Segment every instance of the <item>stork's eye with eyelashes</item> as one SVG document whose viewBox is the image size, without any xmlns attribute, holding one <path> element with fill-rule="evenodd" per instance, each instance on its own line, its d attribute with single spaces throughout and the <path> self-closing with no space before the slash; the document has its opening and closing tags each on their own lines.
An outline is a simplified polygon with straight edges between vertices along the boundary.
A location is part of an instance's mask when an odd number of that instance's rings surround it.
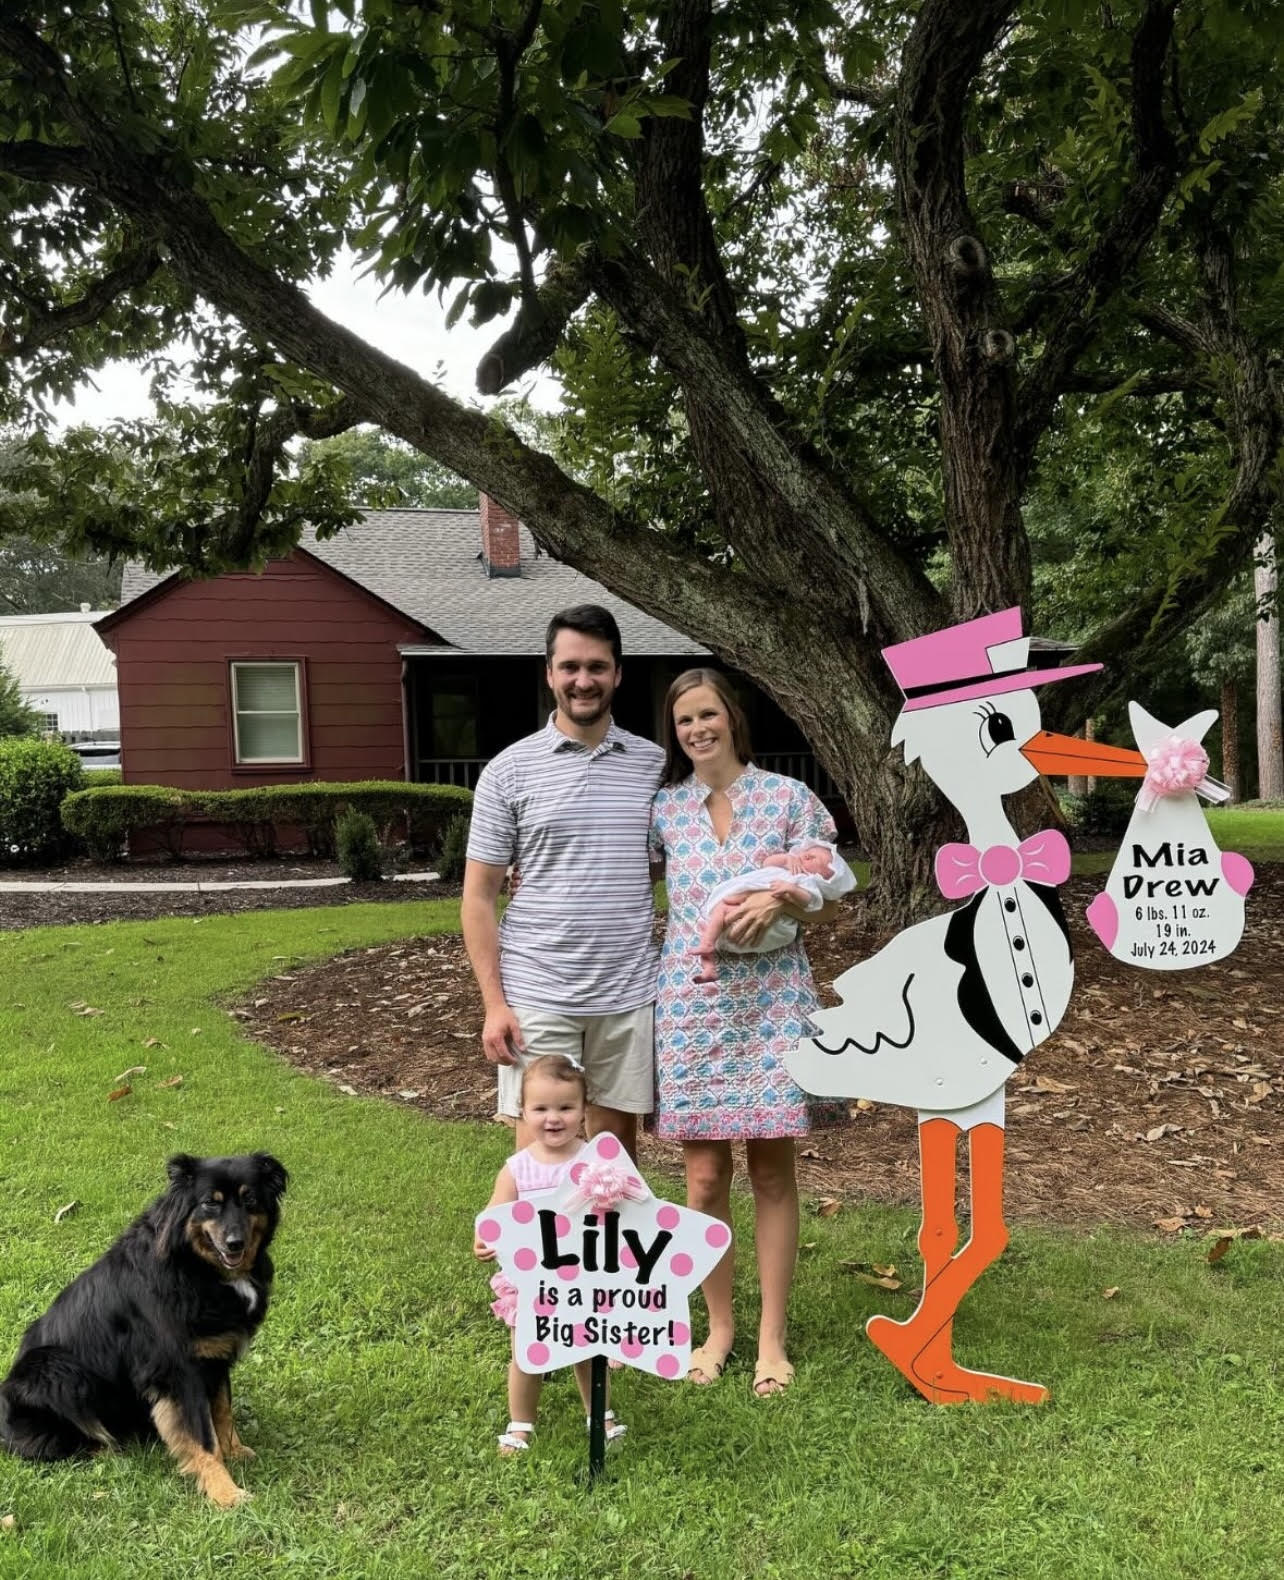
<svg viewBox="0 0 1284 1580">
<path fill-rule="evenodd" d="M 987 757 L 1000 745 L 1015 740 L 1015 731 L 1010 716 L 988 703 L 980 713 L 981 721 L 979 735 L 982 749 Z"/>
</svg>

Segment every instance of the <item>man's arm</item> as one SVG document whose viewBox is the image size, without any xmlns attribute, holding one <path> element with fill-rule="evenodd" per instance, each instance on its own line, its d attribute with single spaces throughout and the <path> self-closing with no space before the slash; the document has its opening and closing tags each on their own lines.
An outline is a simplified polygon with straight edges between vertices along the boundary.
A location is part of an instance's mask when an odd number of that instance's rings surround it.
<svg viewBox="0 0 1284 1580">
<path fill-rule="evenodd" d="M 504 998 L 500 964 L 497 905 L 506 875 L 506 867 L 468 859 L 465 869 L 460 915 L 465 947 L 482 996 L 485 1014 L 483 1045 L 486 1057 L 495 1064 L 512 1064 L 516 1062 L 515 1052 L 526 1052 L 519 1023 Z"/>
</svg>

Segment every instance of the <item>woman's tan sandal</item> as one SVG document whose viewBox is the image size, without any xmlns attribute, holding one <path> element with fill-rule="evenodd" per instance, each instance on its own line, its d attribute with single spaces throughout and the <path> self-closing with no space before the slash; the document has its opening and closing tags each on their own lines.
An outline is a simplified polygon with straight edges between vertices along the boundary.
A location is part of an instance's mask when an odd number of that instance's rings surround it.
<svg viewBox="0 0 1284 1580">
<path fill-rule="evenodd" d="M 720 1379 L 734 1353 L 730 1348 L 720 1358 L 707 1344 L 698 1347 L 691 1352 L 686 1379 L 695 1382 L 697 1386 L 708 1386 Z M 692 1372 L 700 1372 L 702 1380 L 693 1378 Z"/>
<path fill-rule="evenodd" d="M 533 1422 L 509 1421 L 506 1431 L 497 1438 L 499 1452 L 503 1457 L 527 1451 L 530 1447 L 529 1438 L 535 1430 Z M 522 1437 L 517 1434 L 527 1434 Z"/>
<path fill-rule="evenodd" d="M 772 1397 L 784 1392 L 793 1382 L 795 1375 L 795 1368 L 787 1361 L 765 1361 L 759 1360 L 755 1366 L 754 1378 L 752 1387 L 754 1396 L 760 1398 Z"/>
</svg>

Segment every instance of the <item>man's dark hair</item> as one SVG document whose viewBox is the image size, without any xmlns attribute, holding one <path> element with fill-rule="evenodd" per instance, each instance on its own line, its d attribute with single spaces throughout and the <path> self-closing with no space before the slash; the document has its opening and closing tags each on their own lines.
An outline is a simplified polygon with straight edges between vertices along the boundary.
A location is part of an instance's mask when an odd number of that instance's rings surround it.
<svg viewBox="0 0 1284 1580">
<path fill-rule="evenodd" d="M 609 643 L 617 666 L 622 662 L 621 638 L 617 622 L 609 610 L 599 605 L 585 604 L 564 609 L 553 616 L 546 631 L 546 660 L 551 665 L 556 637 L 560 630 L 569 629 Z"/>
</svg>

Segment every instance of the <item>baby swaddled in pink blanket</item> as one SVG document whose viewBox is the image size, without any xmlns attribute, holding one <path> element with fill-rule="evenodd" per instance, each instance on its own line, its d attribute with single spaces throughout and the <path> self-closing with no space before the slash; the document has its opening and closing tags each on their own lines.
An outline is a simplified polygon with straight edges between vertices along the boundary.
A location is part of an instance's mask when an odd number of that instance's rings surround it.
<svg viewBox="0 0 1284 1580">
<path fill-rule="evenodd" d="M 856 889 L 856 878 L 833 844 L 811 840 L 790 851 L 767 857 L 761 865 L 713 887 L 705 904 L 699 944 L 692 952 L 701 958 L 701 968 L 692 980 L 704 983 L 716 982 L 715 958 L 718 952 L 747 953 L 769 952 L 791 943 L 798 934 L 798 922 L 787 914 L 776 918 L 754 944 L 741 944 L 723 935 L 745 895 L 767 889 L 804 910 L 814 911 Z"/>
</svg>

